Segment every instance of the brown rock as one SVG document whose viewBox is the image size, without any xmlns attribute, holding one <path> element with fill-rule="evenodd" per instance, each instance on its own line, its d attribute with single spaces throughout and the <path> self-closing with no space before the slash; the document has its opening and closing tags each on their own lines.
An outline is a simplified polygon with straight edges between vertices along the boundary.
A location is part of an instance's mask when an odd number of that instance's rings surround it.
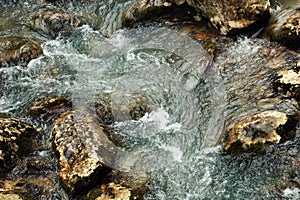
<svg viewBox="0 0 300 200">
<path fill-rule="evenodd" d="M 193 7 L 203 15 L 209 19 L 215 27 L 219 29 L 221 34 L 225 35 L 229 32 L 234 29 L 239 29 L 247 27 L 255 22 L 263 16 L 265 12 L 269 12 L 270 4 L 269 0 L 239 0 L 241 1 L 233 0 L 224 1 L 216 0 L 187 0 L 187 3 Z"/>
<path fill-rule="evenodd" d="M 295 49 L 299 49 L 300 47 L 300 2 L 298 1 L 294 2 L 290 1 L 284 1 L 283 4 L 282 9 L 278 12 L 277 12 L 272 16 L 266 29 L 265 34 L 269 37 L 271 41 L 276 41 Z"/>
<path fill-rule="evenodd" d="M 55 97 L 40 98 L 36 99 L 32 106 L 27 110 L 25 114 L 35 119 L 40 119 L 46 122 L 51 122 L 56 119 L 59 115 L 72 109 L 72 102 L 68 99 L 63 97 L 57 96 L 53 96 Z"/>
<path fill-rule="evenodd" d="M 0 117 L 0 161 L 1 171 L 5 168 L 10 167 L 13 163 L 19 156 L 26 155 L 33 151 L 34 147 L 32 137 L 38 134 L 39 130 L 34 126 L 24 121 L 11 117 Z"/>
<path fill-rule="evenodd" d="M 115 156 L 117 151 L 115 146 L 108 139 L 103 130 L 103 127 L 98 122 L 95 117 L 86 111 L 80 110 L 76 110 L 62 114 L 56 121 L 51 133 L 55 150 L 58 152 L 60 164 L 60 177 L 65 186 L 71 191 L 86 187 L 94 180 L 98 180 L 106 177 L 109 171 L 109 167 L 113 165 Z"/>
<path fill-rule="evenodd" d="M 77 15 L 67 13 L 59 11 L 53 10 L 45 10 L 32 15 L 31 20 L 30 26 L 32 29 L 42 33 L 50 36 L 53 38 L 57 37 L 60 32 L 63 31 L 69 31 L 73 30 L 77 27 L 81 26 L 85 23 L 84 22 L 83 18 Z"/>
<path fill-rule="evenodd" d="M 40 55 L 42 54 L 42 50 L 40 46 L 40 42 L 24 37 L 16 37 L 10 36 L 12 37 L 4 37 L 0 38 L 0 68 L 5 67 L 17 65 L 25 65 L 31 60 L 36 58 Z"/>
<path fill-rule="evenodd" d="M 226 151 L 230 150 L 230 148 L 234 151 L 232 148 L 242 147 L 245 151 L 246 150 L 250 149 L 256 145 L 266 144 L 267 142 L 274 143 L 279 143 L 281 137 L 277 132 L 277 128 L 284 125 L 288 120 L 288 116 L 284 113 L 273 110 L 269 110 L 249 117 L 227 128 L 227 134 L 226 143 L 224 149 Z"/>
</svg>

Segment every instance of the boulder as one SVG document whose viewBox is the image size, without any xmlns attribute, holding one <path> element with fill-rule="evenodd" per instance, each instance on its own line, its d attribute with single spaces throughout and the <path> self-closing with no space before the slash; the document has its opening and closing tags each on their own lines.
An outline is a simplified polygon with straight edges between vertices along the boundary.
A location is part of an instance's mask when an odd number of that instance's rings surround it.
<svg viewBox="0 0 300 200">
<path fill-rule="evenodd" d="M 183 17 L 182 12 L 185 15 L 190 15 L 195 19 L 192 21 L 197 21 L 201 20 L 199 14 L 209 19 L 213 26 L 219 29 L 220 33 L 224 35 L 233 30 L 242 29 L 248 27 L 256 22 L 264 22 L 270 15 L 270 4 L 269 0 L 243 0 L 239 1 L 235 0 L 225 1 L 215 0 L 211 1 L 207 0 L 161 0 L 157 1 L 149 0 L 140 0 L 135 4 L 124 14 L 125 24 L 132 23 L 139 21 L 144 18 L 149 17 L 151 12 L 156 14 L 151 14 L 155 17 L 161 15 L 166 8 L 178 6 L 184 5 L 178 10 L 174 9 L 173 15 L 177 15 Z M 190 7 L 184 6 L 186 2 Z M 181 12 L 181 15 L 178 13 Z"/>
<path fill-rule="evenodd" d="M 274 13 L 271 18 L 267 27 L 266 28 L 266 35 L 269 37 L 271 41 L 276 41 L 294 49 L 300 49 L 300 2 L 298 1 L 292 3 L 292 1 L 285 1 L 280 11 Z"/>
<path fill-rule="evenodd" d="M 0 171 L 1 171 L 12 166 L 15 160 L 24 155 L 28 155 L 30 153 L 34 150 L 33 137 L 37 135 L 40 131 L 36 127 L 29 123 L 12 117 L 8 117 L 2 116 L 0 119 Z"/>
<path fill-rule="evenodd" d="M 194 8 L 198 11 L 204 16 L 209 19 L 214 26 L 219 29 L 221 34 L 225 35 L 232 30 L 237 29 L 241 29 L 247 27 L 257 21 L 261 19 L 264 15 L 270 11 L 270 4 L 269 0 L 239 0 L 241 1 L 233 0 L 226 1 L 214 0 L 186 0 L 188 4 Z"/>
<path fill-rule="evenodd" d="M 30 27 L 34 30 L 39 32 L 42 34 L 55 38 L 59 35 L 60 32 L 65 31 L 71 31 L 75 29 L 75 28 L 83 25 L 84 21 L 82 17 L 77 15 L 66 13 L 61 11 L 51 10 L 43 10 L 31 16 L 31 18 Z"/>
<path fill-rule="evenodd" d="M 58 152 L 59 158 L 60 177 L 63 183 L 71 192 L 78 191 L 83 188 L 89 187 L 90 183 L 100 179 L 104 179 L 110 171 L 110 167 L 113 166 L 117 150 L 114 144 L 110 142 L 103 130 L 103 126 L 98 121 L 95 116 L 84 110 L 77 110 L 64 113 L 56 120 L 51 133 L 54 149 Z"/>
<path fill-rule="evenodd" d="M 8 37 L 0 37 L 0 68 L 2 67 L 6 67 L 18 65 L 27 65 L 29 61 L 36 58 L 40 55 L 42 54 L 42 49 L 40 45 L 41 43 L 38 41 L 29 38 L 16 36 L 10 36 Z"/>
<path fill-rule="evenodd" d="M 286 124 L 288 120 L 288 116 L 284 113 L 273 110 L 268 110 L 270 111 L 265 111 L 249 117 L 236 123 L 236 124 L 229 126 L 226 131 L 227 135 L 224 148 L 225 151 L 230 151 L 232 150 L 237 152 L 237 149 L 240 148 L 243 150 L 250 150 L 254 149 L 260 145 L 270 143 L 279 143 L 281 137 L 276 130 Z"/>
</svg>

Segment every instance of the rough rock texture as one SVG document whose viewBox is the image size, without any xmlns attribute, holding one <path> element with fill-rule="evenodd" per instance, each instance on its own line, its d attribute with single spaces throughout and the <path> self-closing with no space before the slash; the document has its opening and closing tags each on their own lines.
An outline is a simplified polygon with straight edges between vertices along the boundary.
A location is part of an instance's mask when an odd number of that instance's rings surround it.
<svg viewBox="0 0 300 200">
<path fill-rule="evenodd" d="M 31 21 L 30 25 L 32 29 L 44 34 L 51 36 L 53 38 L 57 37 L 60 32 L 65 31 L 69 31 L 73 30 L 77 27 L 81 26 L 85 23 L 84 22 L 83 18 L 77 15 L 67 13 L 59 11 L 53 10 L 46 10 L 35 14 L 31 16 Z"/>
<path fill-rule="evenodd" d="M 287 1 L 283 3 L 283 6 L 281 10 L 273 15 L 270 20 L 268 27 L 266 29 L 266 33 L 270 38 L 273 41 L 277 41 L 292 48 L 299 49 L 300 49 L 300 2 L 298 1 L 291 3 L 291 1 Z"/>
<path fill-rule="evenodd" d="M 0 68 L 3 67 L 7 67 L 17 65 L 25 65 L 31 60 L 38 57 L 38 56 L 42 54 L 42 50 L 40 46 L 40 42 L 24 37 L 15 37 L 12 36 L 8 37 L 0 37 Z"/>
<path fill-rule="evenodd" d="M 295 68 L 287 69 L 279 71 L 276 73 L 276 77 L 274 83 L 275 90 L 280 93 L 285 97 L 294 98 L 298 101 L 300 101 L 300 71 L 299 73 L 300 67 L 300 60 L 299 62 Z"/>
<path fill-rule="evenodd" d="M 150 19 L 156 19 L 154 20 L 165 19 L 170 22 L 189 21 L 198 21 L 202 18 L 199 17 L 194 9 L 186 4 L 184 0 L 140 0 L 130 7 L 124 14 L 123 20 L 123 25 L 127 26 L 131 26 L 138 22 L 144 21 Z"/>
<path fill-rule="evenodd" d="M 124 13 L 125 24 L 136 22 L 144 18 L 149 12 L 160 9 L 160 8 L 167 7 L 171 6 L 172 4 L 170 1 L 166 0 L 152 1 L 154 0 L 143 0 L 139 1 L 135 4 L 127 11 Z"/>
<path fill-rule="evenodd" d="M 281 138 L 278 132 L 278 128 L 279 128 L 286 124 L 288 120 L 288 116 L 286 114 L 273 110 L 269 110 L 271 111 L 266 111 L 247 118 L 227 128 L 227 133 L 226 144 L 224 148 L 225 152 L 231 148 L 235 148 L 239 146 L 246 150 L 250 149 L 256 145 L 264 144 L 269 142 L 270 143 L 279 143 Z"/>
<path fill-rule="evenodd" d="M 20 196 L 16 194 L 0 194 L 0 199 L 5 200 L 22 200 L 22 198 L 20 198 Z"/>
<path fill-rule="evenodd" d="M 38 135 L 39 131 L 36 127 L 24 121 L 11 117 L 0 117 L 0 171 L 12 165 L 16 159 L 23 155 L 28 155 L 33 150 L 34 146 L 33 142 L 32 137 Z"/>
<path fill-rule="evenodd" d="M 110 124 L 114 121 L 137 120 L 145 115 L 146 113 L 152 111 L 149 105 L 148 98 L 144 94 L 136 92 L 124 91 L 116 91 L 111 93 L 105 94 L 100 96 L 94 100 L 94 106 L 96 110 L 97 116 L 101 118 L 105 124 Z"/>
<path fill-rule="evenodd" d="M 32 106 L 26 110 L 25 115 L 29 116 L 32 118 L 42 120 L 45 122 L 49 122 L 50 123 L 54 121 L 59 115 L 72 109 L 72 103 L 69 99 L 59 96 L 53 96 L 55 97 L 40 98 L 36 99 Z"/>
<path fill-rule="evenodd" d="M 105 177 L 107 172 L 108 167 L 113 165 L 116 149 L 114 145 L 108 139 L 101 126 L 93 115 L 86 111 L 80 110 L 63 113 L 56 121 L 51 133 L 55 150 L 59 153 L 60 176 L 62 181 L 67 188 L 72 191 L 79 188 L 83 188 L 89 185 L 95 178 L 100 179 Z"/>
<path fill-rule="evenodd" d="M 270 8 L 270 4 L 269 0 L 239 0 L 241 1 L 233 0 L 224 1 L 218 0 L 187 0 L 187 3 L 193 7 L 203 15 L 209 19 L 215 27 L 219 29 L 221 34 L 225 35 L 230 31 L 234 29 L 239 29 L 247 27 L 255 22 L 263 16 L 265 12 L 268 12 Z"/>
</svg>

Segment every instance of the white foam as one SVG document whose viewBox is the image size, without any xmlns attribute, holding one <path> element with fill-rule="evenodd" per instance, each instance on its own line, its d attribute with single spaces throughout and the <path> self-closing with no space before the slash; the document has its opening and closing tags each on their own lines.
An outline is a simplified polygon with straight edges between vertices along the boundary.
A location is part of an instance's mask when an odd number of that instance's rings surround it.
<svg viewBox="0 0 300 200">
<path fill-rule="evenodd" d="M 295 199 L 299 199 L 300 197 L 300 189 L 298 188 L 287 188 L 282 192 L 284 192 L 283 197 Z"/>
<path fill-rule="evenodd" d="M 183 155 L 183 153 L 179 147 L 172 146 L 166 145 L 162 145 L 161 148 L 170 152 L 171 152 L 172 156 L 174 160 L 174 161 L 181 162 L 183 161 L 181 160 Z"/>
</svg>

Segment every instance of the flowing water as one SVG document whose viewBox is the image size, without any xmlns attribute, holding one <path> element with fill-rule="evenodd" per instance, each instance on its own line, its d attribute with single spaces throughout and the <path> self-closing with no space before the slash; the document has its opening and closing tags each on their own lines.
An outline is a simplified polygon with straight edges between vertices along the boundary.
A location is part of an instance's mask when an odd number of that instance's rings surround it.
<svg viewBox="0 0 300 200">
<path fill-rule="evenodd" d="M 124 96 L 129 97 L 139 95 L 146 98 L 151 111 L 138 120 L 130 120 L 118 121 L 111 125 L 114 134 L 121 135 L 127 145 L 116 165 L 110 166 L 121 170 L 148 173 L 151 178 L 148 185 L 149 191 L 146 195 L 146 199 L 266 199 L 277 198 L 276 194 L 264 191 L 277 180 L 289 172 L 281 162 L 277 162 L 278 157 L 269 155 L 267 159 L 248 157 L 235 159 L 228 156 L 223 156 L 218 145 L 225 126 L 249 114 L 272 108 L 270 103 L 256 103 L 268 95 L 263 87 L 269 80 L 270 69 L 262 67 L 263 59 L 258 55 L 265 43 L 257 39 L 242 38 L 227 45 L 222 54 L 213 61 L 201 44 L 182 34 L 175 28 L 167 28 L 157 22 L 130 29 L 121 29 L 122 14 L 133 2 L 101 1 L 90 3 L 80 3 L 64 2 L 65 9 L 83 15 L 91 24 L 80 27 L 69 35 L 52 40 L 39 36 L 45 41 L 42 46 L 44 55 L 31 61 L 26 68 L 19 66 L 0 69 L 3 93 L 0 99 L 0 111 L 20 116 L 22 112 L 35 98 L 50 95 L 59 95 L 69 97 L 76 108 L 88 108 L 85 102 L 100 96 L 110 95 L 112 108 L 118 109 L 123 102 Z M 23 4 L 19 7 L 2 7 L 1 35 L 8 35 L 7 26 L 16 33 L 27 30 L 20 18 L 12 20 L 8 13 L 12 12 L 17 16 L 24 16 L 23 20 L 30 16 L 30 12 L 39 9 L 39 5 Z M 290 108 L 288 100 L 275 99 L 275 106 L 283 110 Z M 286 191 L 286 197 L 297 198 L 298 190 L 292 188 Z M 14 27 L 6 21 L 14 21 Z"/>
</svg>

